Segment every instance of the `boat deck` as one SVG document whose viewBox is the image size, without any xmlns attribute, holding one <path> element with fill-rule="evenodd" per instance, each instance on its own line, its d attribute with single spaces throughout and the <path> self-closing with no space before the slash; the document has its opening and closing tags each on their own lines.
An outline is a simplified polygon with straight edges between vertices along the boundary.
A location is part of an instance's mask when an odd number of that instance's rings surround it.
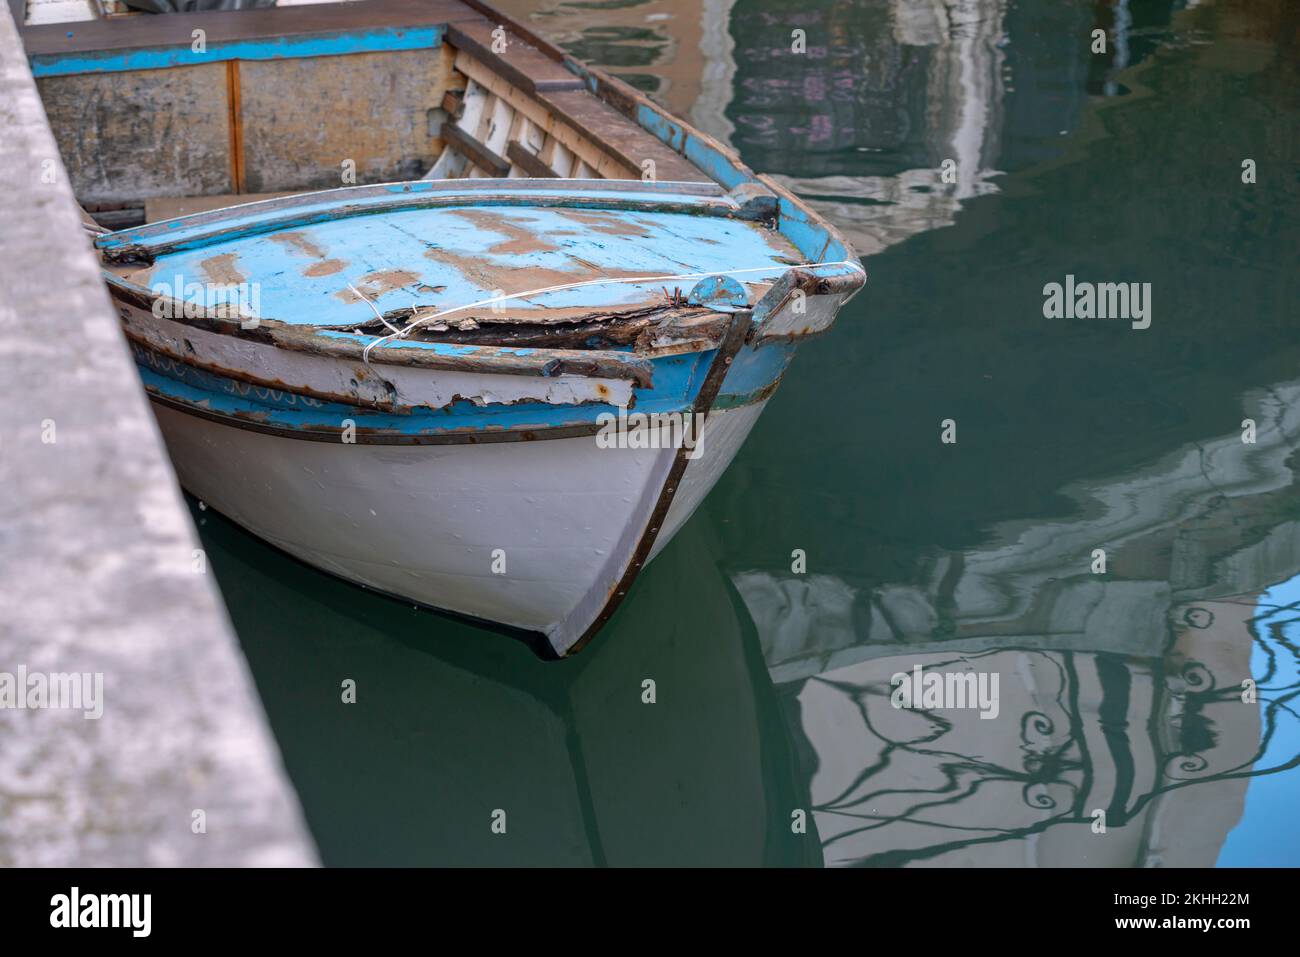
<svg viewBox="0 0 1300 957">
<path fill-rule="evenodd" d="M 151 265 L 130 272 L 129 279 L 145 287 L 160 285 L 179 290 L 173 297 L 239 295 L 239 284 L 258 283 L 261 318 L 325 328 L 353 328 L 374 323 L 377 313 L 397 322 L 412 310 L 431 310 L 583 282 L 602 282 L 482 306 L 447 317 L 444 327 L 453 329 L 485 323 L 568 323 L 597 321 L 628 312 L 664 306 L 688 292 L 702 275 L 747 270 L 741 278 L 761 284 L 773 282 L 788 266 L 803 262 L 798 250 L 779 233 L 758 223 L 692 212 L 529 205 L 476 205 L 414 208 L 265 229 L 229 238 L 225 234 L 256 217 L 260 204 L 239 207 L 210 222 L 209 240 L 195 239 L 181 250 L 160 253 Z M 347 206 L 349 191 L 341 191 L 335 206 Z M 164 226 L 149 232 L 164 239 L 170 235 Z"/>
</svg>

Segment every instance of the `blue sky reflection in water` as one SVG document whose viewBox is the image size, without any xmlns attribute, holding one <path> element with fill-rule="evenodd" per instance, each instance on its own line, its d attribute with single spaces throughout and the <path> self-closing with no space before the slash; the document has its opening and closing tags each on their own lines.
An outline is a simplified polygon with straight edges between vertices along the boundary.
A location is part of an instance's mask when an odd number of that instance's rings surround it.
<svg viewBox="0 0 1300 957">
<path fill-rule="evenodd" d="M 851 0 L 583 3 L 509 1 L 505 9 L 632 81 L 797 190 L 851 236 L 872 278 L 829 336 L 804 348 L 746 446 L 694 519 L 651 566 L 609 628 L 576 660 L 544 665 L 511 640 L 370 595 L 288 560 L 207 511 L 195 514 L 324 861 L 334 864 L 1212 865 L 1300 864 L 1300 837 L 1286 810 L 1300 803 L 1297 648 L 1300 505 L 1294 471 L 1300 434 L 1300 336 L 1296 335 L 1300 197 L 1300 11 L 1284 0 L 1090 2 Z M 890 675 L 924 669 L 999 674 L 1000 715 L 891 708 Z M 1153 324 L 1043 318 L 1043 284 L 1079 280 L 1152 283 Z M 1096 26 L 1114 38 L 1105 56 L 1087 49 Z M 508 837 L 488 831 L 493 809 L 508 810 Z M 358 704 L 338 703 L 343 678 L 358 681 Z M 938 441 L 945 418 L 957 421 L 957 444 Z M 807 53 L 790 53 L 793 28 L 807 31 Z M 1258 183 L 1240 182 L 1244 158 L 1257 161 Z M 808 811 L 807 834 L 791 833 L 793 810 Z M 1245 678 L 1259 680 L 1258 701 L 1241 701 Z M 641 703 L 644 679 L 656 680 L 657 704 Z M 1243 419 L 1256 420 L 1257 442 L 1242 443 Z M 941 180 L 943 160 L 957 160 L 956 183 Z M 807 553 L 806 573 L 791 571 L 792 550 Z M 1105 574 L 1091 572 L 1096 548 L 1108 553 Z"/>
</svg>

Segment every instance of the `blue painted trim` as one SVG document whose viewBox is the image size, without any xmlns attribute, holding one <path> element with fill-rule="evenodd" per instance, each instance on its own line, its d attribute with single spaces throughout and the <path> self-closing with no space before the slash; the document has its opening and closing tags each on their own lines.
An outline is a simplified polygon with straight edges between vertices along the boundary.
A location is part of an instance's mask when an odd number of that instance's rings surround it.
<svg viewBox="0 0 1300 957">
<path fill-rule="evenodd" d="M 486 196 L 481 189 L 449 189 L 443 181 L 417 181 L 369 186 L 343 187 L 286 198 L 265 200 L 205 213 L 200 213 L 107 234 L 96 239 L 97 248 L 107 250 L 136 246 L 147 248 L 165 245 L 172 251 L 181 251 L 269 231 L 294 228 L 356 216 L 430 207 L 486 207 L 504 205 L 528 205 L 530 200 L 545 200 L 565 208 L 619 211 L 624 206 L 635 207 L 635 211 L 649 211 L 666 203 L 674 211 L 705 216 L 724 216 L 734 211 L 734 204 L 716 197 L 671 192 L 671 185 L 648 189 L 630 181 L 626 190 L 604 189 L 587 193 L 535 185 L 546 180 L 511 179 L 498 181 L 501 188 Z"/>
<path fill-rule="evenodd" d="M 682 125 L 649 106 L 641 105 L 637 109 L 636 122 L 671 148 L 678 152 L 726 189 L 731 189 L 752 181 L 751 177 L 732 160 L 716 148 L 700 140 Z"/>
<path fill-rule="evenodd" d="M 183 363 L 133 342 L 130 347 L 144 386 L 173 401 L 207 413 L 284 430 L 321 433 L 341 428 L 343 419 L 351 419 L 359 431 L 395 436 L 424 437 L 467 435 L 511 431 L 555 429 L 597 425 L 599 414 L 618 411 L 613 404 L 555 405 L 539 402 L 481 405 L 465 400 L 441 409 L 418 409 L 408 414 L 389 413 L 307 397 L 289 391 L 257 387 Z M 690 411 L 715 353 L 709 351 L 655 359 L 654 387 L 636 390 L 633 411 L 666 413 Z"/>
<path fill-rule="evenodd" d="M 715 404 L 725 408 L 746 404 L 749 396 L 762 392 L 781 378 L 795 354 L 797 346 L 789 342 L 779 342 L 758 348 L 752 345 L 747 345 L 738 351 L 723 381 Z"/>
<path fill-rule="evenodd" d="M 446 32 L 444 24 L 414 27 L 372 29 L 357 33 L 339 33 L 282 37 L 212 43 L 201 53 L 195 53 L 189 45 L 106 51 L 65 55 L 41 55 L 31 59 L 32 75 L 37 78 L 85 74 L 159 69 L 238 60 L 275 60 L 437 48 L 442 45 Z"/>
<path fill-rule="evenodd" d="M 804 208 L 790 201 L 787 197 L 781 196 L 778 200 L 780 231 L 812 262 L 840 262 L 850 259 L 849 252 L 842 243 L 836 240 L 819 219 L 811 218 Z M 838 267 L 842 271 L 852 271 L 852 267 Z"/>
</svg>

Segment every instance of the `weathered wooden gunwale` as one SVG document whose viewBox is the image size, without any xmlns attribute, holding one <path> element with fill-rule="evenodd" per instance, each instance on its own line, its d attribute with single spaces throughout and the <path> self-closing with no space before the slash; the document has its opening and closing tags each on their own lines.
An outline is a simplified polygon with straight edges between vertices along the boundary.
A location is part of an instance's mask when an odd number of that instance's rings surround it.
<svg viewBox="0 0 1300 957">
<path fill-rule="evenodd" d="M 518 348 L 408 340 L 395 341 L 369 357 L 369 363 L 378 366 L 391 365 L 439 371 L 488 372 L 499 374 L 550 377 L 568 375 L 628 380 L 644 387 L 652 383 L 652 367 L 647 359 L 628 353 L 610 351 Z M 186 315 L 184 309 L 177 309 L 175 322 L 235 338 L 296 352 L 348 361 L 363 361 L 369 337 L 285 324 L 265 319 L 248 329 L 237 319 L 208 314 Z M 144 288 L 115 276 L 105 275 L 114 300 L 151 312 L 159 298 Z M 174 355 L 179 360 L 192 362 L 192 356 Z"/>
<path fill-rule="evenodd" d="M 179 48 L 190 49 L 195 28 L 205 31 L 208 48 L 222 57 L 222 46 L 243 41 L 263 41 L 365 30 L 384 30 L 430 26 L 442 27 L 459 22 L 485 21 L 484 15 L 461 0 L 368 0 L 364 3 L 332 3 L 159 15 L 20 26 L 20 35 L 36 76 L 46 75 L 60 62 L 72 61 L 77 54 L 109 54 L 123 51 Z M 292 51 L 282 49 L 278 55 L 293 55 Z"/>
<path fill-rule="evenodd" d="M 97 244 L 109 263 L 128 263 L 258 231 L 298 227 L 355 216 L 443 206 L 476 207 L 509 206 L 567 207 L 575 209 L 685 213 L 763 222 L 763 211 L 738 205 L 713 184 L 692 184 L 683 189 L 676 184 L 642 183 L 608 180 L 543 182 L 535 185 L 494 181 L 458 180 L 353 187 L 262 201 L 239 216 L 230 208 L 190 215 L 176 225 L 165 222 L 119 231 L 101 238 Z M 347 197 L 346 206 L 331 201 L 336 197 Z"/>
</svg>

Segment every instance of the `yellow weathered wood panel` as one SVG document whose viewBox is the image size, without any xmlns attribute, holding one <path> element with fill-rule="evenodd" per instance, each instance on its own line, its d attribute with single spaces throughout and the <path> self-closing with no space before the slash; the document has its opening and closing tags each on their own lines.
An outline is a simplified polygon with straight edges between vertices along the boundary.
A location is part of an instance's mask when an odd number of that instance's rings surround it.
<svg viewBox="0 0 1300 957">
<path fill-rule="evenodd" d="M 101 203 L 126 202 L 167 195 L 206 195 L 232 191 L 225 63 L 214 63 L 165 69 L 50 77 L 36 81 L 75 193 L 82 202 Z"/>
<path fill-rule="evenodd" d="M 445 46 L 438 49 L 356 54 L 316 58 L 241 62 L 240 69 L 245 189 L 250 193 L 342 187 L 345 160 L 354 161 L 357 184 L 419 179 L 432 166 L 442 149 L 442 139 L 429 134 L 429 111 L 438 108 L 452 80 L 453 56 Z"/>
</svg>

